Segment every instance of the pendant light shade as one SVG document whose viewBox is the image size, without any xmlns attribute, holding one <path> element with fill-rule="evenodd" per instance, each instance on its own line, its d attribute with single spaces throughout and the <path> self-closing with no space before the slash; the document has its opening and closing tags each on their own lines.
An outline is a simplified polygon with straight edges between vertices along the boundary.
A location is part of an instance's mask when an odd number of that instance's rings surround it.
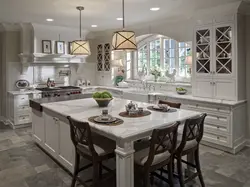
<svg viewBox="0 0 250 187">
<path fill-rule="evenodd" d="M 75 8 L 80 11 L 80 39 L 78 40 L 73 41 L 71 45 L 72 45 L 71 48 L 72 46 L 71 53 L 73 55 L 82 55 L 87 56 L 91 55 L 90 47 L 89 43 L 90 42 L 86 40 L 82 40 L 81 37 L 81 11 L 84 10 L 84 7 L 79 6 L 79 7 Z"/>
<path fill-rule="evenodd" d="M 116 51 L 120 51 L 124 50 L 133 51 L 137 50 L 137 48 L 135 34 L 133 31 L 126 31 L 125 28 L 125 22 L 124 5 L 124 0 L 122 0 L 122 4 L 123 18 L 123 30 L 114 32 L 112 40 L 112 49 Z"/>
<path fill-rule="evenodd" d="M 112 44 L 113 50 L 121 51 L 122 50 L 127 50 L 132 51 L 137 50 L 137 48 L 135 34 L 133 31 L 126 31 L 122 30 L 124 31 L 118 31 L 114 32 L 113 37 Z"/>
<path fill-rule="evenodd" d="M 81 40 L 75 40 L 77 41 L 73 41 L 71 45 L 72 45 L 72 55 L 86 55 L 84 56 L 88 55 L 87 56 L 91 54 L 90 49 L 89 41 Z"/>
</svg>

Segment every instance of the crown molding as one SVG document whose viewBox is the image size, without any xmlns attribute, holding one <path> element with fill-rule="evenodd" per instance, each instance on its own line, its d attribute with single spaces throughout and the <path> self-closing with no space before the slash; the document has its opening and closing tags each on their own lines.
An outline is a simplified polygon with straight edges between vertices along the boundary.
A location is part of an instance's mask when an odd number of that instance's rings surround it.
<svg viewBox="0 0 250 187">
<path fill-rule="evenodd" d="M 18 23 L 0 23 L 0 31 L 20 31 L 21 29 L 20 24 Z"/>
</svg>

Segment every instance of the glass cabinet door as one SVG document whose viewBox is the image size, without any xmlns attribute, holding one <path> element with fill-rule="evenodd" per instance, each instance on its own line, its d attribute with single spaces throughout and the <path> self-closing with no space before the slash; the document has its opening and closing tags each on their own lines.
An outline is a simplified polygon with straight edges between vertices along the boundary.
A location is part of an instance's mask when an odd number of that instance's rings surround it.
<svg viewBox="0 0 250 187">
<path fill-rule="evenodd" d="M 210 43 L 211 39 L 211 30 L 209 29 L 201 29 L 196 31 L 196 63 L 195 61 L 196 69 L 196 73 L 201 74 L 209 74 L 211 70 L 211 47 Z"/>
<path fill-rule="evenodd" d="M 103 69 L 103 44 L 102 46 L 101 44 L 97 46 L 97 71 L 102 71 Z"/>
<path fill-rule="evenodd" d="M 216 27 L 215 30 L 215 36 L 216 42 L 215 53 L 216 59 L 215 70 L 215 74 L 220 75 L 218 74 L 223 75 L 232 74 L 232 31 L 232 27 L 230 26 L 223 26 L 219 27 Z"/>
</svg>

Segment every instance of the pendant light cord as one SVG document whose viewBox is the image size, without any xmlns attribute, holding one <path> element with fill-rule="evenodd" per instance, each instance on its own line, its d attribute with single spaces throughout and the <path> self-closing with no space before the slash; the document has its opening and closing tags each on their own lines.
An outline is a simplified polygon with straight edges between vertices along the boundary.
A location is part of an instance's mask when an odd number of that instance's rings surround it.
<svg viewBox="0 0 250 187">
<path fill-rule="evenodd" d="M 81 12 L 82 10 L 80 8 L 80 40 L 81 38 Z"/>
<path fill-rule="evenodd" d="M 123 31 L 125 28 L 125 5 L 124 0 L 122 0 L 122 4 L 123 18 Z"/>
</svg>

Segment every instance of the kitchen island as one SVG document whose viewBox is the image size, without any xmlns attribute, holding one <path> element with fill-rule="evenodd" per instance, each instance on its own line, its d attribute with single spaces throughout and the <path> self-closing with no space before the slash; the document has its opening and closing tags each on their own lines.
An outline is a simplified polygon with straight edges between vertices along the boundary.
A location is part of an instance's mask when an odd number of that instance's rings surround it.
<svg viewBox="0 0 250 187">
<path fill-rule="evenodd" d="M 124 118 L 119 116 L 119 113 L 125 110 L 125 105 L 131 101 L 122 99 L 116 98 L 109 104 L 108 110 L 110 114 L 116 117 L 118 117 L 124 120 L 123 124 L 116 126 L 107 126 L 90 123 L 91 129 L 95 132 L 116 141 L 116 160 L 117 182 L 117 187 L 134 187 L 134 153 L 133 142 L 137 140 L 151 135 L 153 129 L 158 128 L 165 127 L 177 121 L 183 122 L 187 119 L 199 115 L 199 112 L 185 110 L 181 109 L 171 113 L 164 113 L 152 111 L 151 115 L 140 118 Z M 81 121 L 87 121 L 90 116 L 100 115 L 103 108 L 99 108 L 94 100 L 90 98 L 85 99 L 75 99 L 75 100 L 46 103 L 41 104 L 44 110 L 40 111 L 35 108 L 32 109 L 32 123 L 33 135 L 35 142 L 47 152 L 55 159 L 70 171 L 73 172 L 74 160 L 74 148 L 70 138 L 70 127 L 66 117 L 70 116 L 74 119 Z M 138 106 L 145 108 L 151 104 L 137 102 Z"/>
</svg>

